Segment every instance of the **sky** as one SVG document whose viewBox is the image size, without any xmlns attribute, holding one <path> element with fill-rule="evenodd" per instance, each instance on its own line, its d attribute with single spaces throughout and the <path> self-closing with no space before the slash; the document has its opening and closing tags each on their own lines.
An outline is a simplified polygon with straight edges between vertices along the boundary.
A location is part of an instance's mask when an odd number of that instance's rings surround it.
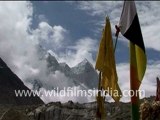
<svg viewBox="0 0 160 120">
<path fill-rule="evenodd" d="M 105 17 L 109 16 L 112 28 L 113 39 L 115 42 L 115 37 L 114 35 L 116 31 L 114 27 L 119 21 L 123 5 L 123 1 L 76 1 L 35 1 L 31 2 L 27 1 L 8 1 L 6 2 L 0 1 L 0 56 L 15 73 L 26 83 L 26 79 L 34 77 L 38 77 L 52 79 L 52 77 L 58 80 L 59 78 L 63 79 L 67 79 L 65 75 L 58 72 L 56 75 L 56 73 L 52 76 L 46 76 L 45 71 L 47 69 L 45 61 L 39 61 L 38 56 L 37 46 L 40 45 L 47 50 L 53 51 L 52 52 L 59 62 L 65 62 L 71 67 L 75 66 L 85 58 L 89 60 L 94 66 L 97 52 L 102 33 L 102 30 L 105 23 Z M 141 89 L 146 91 L 146 96 L 155 95 L 156 91 L 156 77 L 160 75 L 160 39 L 159 41 L 160 36 L 159 32 L 160 26 L 160 13 L 159 15 L 160 7 L 159 9 L 160 1 L 136 1 L 137 12 L 138 14 L 147 55 L 147 67 L 145 75 L 140 88 Z M 129 52 L 128 41 L 120 33 L 117 45 L 115 54 L 116 58 L 116 63 L 117 71 L 119 79 L 118 82 L 122 90 L 129 89 Z M 122 101 L 127 101 L 127 98 L 122 98 Z M 30 84 L 26 84 L 28 87 L 32 88 Z"/>
</svg>

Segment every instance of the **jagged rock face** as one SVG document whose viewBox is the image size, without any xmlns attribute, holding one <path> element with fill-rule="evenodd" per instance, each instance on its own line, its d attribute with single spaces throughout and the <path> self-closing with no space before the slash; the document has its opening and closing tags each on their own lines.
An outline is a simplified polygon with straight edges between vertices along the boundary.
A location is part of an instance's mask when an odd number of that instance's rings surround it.
<svg viewBox="0 0 160 120">
<path fill-rule="evenodd" d="M 89 88 L 97 88 L 98 82 L 98 76 L 96 72 L 91 64 L 86 58 L 85 60 L 84 60 L 76 66 L 72 68 L 72 71 L 76 74 L 75 76 L 75 80 L 76 80 L 85 85 Z"/>
<path fill-rule="evenodd" d="M 11 115 L 16 115 L 18 110 L 19 114 L 24 114 L 28 116 L 29 120 L 101 120 L 96 118 L 97 103 L 96 102 L 84 103 L 82 104 L 78 103 L 74 103 L 71 101 L 69 101 L 65 103 L 57 102 L 53 102 L 39 106 L 39 105 L 12 106 L 11 108 L 13 108 L 16 112 L 15 114 L 15 112 Z M 105 120 L 130 120 L 131 118 L 131 102 L 126 103 L 120 102 L 119 104 L 112 102 L 113 103 L 106 102 L 105 105 L 105 109 L 107 117 L 107 119 Z M 142 119 L 143 120 L 160 120 L 160 108 L 159 102 L 154 102 L 155 97 L 153 97 L 148 98 L 144 98 L 150 101 L 150 103 L 146 103 L 150 105 L 149 106 L 143 103 L 144 99 L 140 100 L 140 103 L 142 103 L 140 111 L 140 112 L 142 116 L 142 112 L 146 113 L 147 112 L 145 111 L 150 109 L 145 109 L 148 107 L 152 109 L 150 113 L 147 114 L 147 116 L 154 115 L 150 117 L 152 118 Z M 7 112 L 11 105 L 0 105 L 0 120 L 2 115 L 3 115 Z M 12 118 L 12 116 L 9 117 Z"/>
<path fill-rule="evenodd" d="M 45 105 L 42 106 L 36 109 L 34 113 L 35 113 L 35 119 L 37 120 L 41 119 L 39 120 L 91 120 L 95 118 L 95 113 L 96 111 L 92 109 L 92 110 L 88 108 L 85 107 L 85 105 L 79 104 L 74 104 L 73 102 L 69 101 L 68 103 L 62 104 L 60 102 L 58 103 L 52 103 Z"/>
<path fill-rule="evenodd" d="M 9 109 L 9 110 L 5 112 L 1 118 L 1 120 L 29 120 L 28 116 L 13 109 Z"/>
<path fill-rule="evenodd" d="M 74 103 L 71 101 L 66 102 L 68 103 L 63 103 L 57 102 L 53 103 L 49 103 L 45 105 L 43 105 L 37 108 L 33 111 L 35 119 L 38 120 L 101 120 L 96 116 L 97 108 L 97 103 L 95 102 L 79 104 L 80 103 Z M 121 103 L 117 107 L 114 103 L 110 103 L 106 102 L 105 104 L 106 114 L 107 120 L 127 120 L 131 119 L 130 105 L 129 104 L 125 104 Z"/>
<path fill-rule="evenodd" d="M 140 120 L 160 120 L 160 101 L 153 101 L 151 104 L 149 101 L 145 100 L 144 101 L 140 106 L 140 114 L 141 112 Z"/>
<path fill-rule="evenodd" d="M 49 52 L 47 57 L 46 61 L 47 59 L 47 64 L 50 71 L 55 72 L 57 69 L 58 71 L 60 67 L 58 62 L 54 56 L 52 56 Z"/>
<path fill-rule="evenodd" d="M 16 97 L 15 92 L 15 90 L 26 90 L 30 91 L 23 83 L 8 67 L 2 59 L 0 57 L 0 104 L 11 104 L 18 105 L 37 104 L 41 104 L 43 103 L 41 99 L 40 98 L 36 96 L 37 97 L 30 96 L 32 97 Z"/>
<path fill-rule="evenodd" d="M 35 79 L 34 81 L 31 81 L 33 85 L 33 89 L 36 90 L 38 90 L 43 86 L 41 82 L 40 81 Z"/>
<path fill-rule="evenodd" d="M 65 63 L 59 63 L 60 67 L 60 71 L 65 74 L 65 75 L 69 77 L 70 76 L 74 76 L 74 74 L 69 66 Z"/>
</svg>

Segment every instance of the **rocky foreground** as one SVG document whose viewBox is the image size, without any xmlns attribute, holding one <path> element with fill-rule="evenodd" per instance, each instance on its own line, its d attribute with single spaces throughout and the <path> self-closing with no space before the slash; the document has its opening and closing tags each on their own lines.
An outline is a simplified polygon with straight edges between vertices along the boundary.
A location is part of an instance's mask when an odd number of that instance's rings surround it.
<svg viewBox="0 0 160 120">
<path fill-rule="evenodd" d="M 96 102 L 80 104 L 81 103 L 74 103 L 71 101 L 66 102 L 68 103 L 55 102 L 42 105 L 38 105 L 34 106 L 33 105 L 27 106 L 14 106 L 4 105 L 0 105 L 1 118 L 0 120 L 96 120 Z M 106 112 L 108 119 L 109 120 L 125 120 L 130 118 L 130 105 L 126 103 L 121 103 L 117 106 L 113 103 L 107 103 L 105 104 L 106 108 Z"/>
<path fill-rule="evenodd" d="M 26 105 L 20 106 L 4 105 L 0 105 L 0 120 L 98 120 L 96 117 L 96 102 L 79 104 L 81 103 L 74 103 L 71 101 L 66 102 L 68 103 L 54 102 L 46 104 L 36 105 Z M 131 104 L 129 103 L 124 103 L 120 102 L 119 104 L 111 103 L 106 102 L 105 105 L 106 110 L 107 120 L 130 120 L 131 118 Z M 152 104 L 153 98 L 151 97 L 146 100 L 141 100 L 143 101 L 140 107 L 141 116 L 141 120 L 160 120 L 160 102 L 153 102 Z"/>
</svg>

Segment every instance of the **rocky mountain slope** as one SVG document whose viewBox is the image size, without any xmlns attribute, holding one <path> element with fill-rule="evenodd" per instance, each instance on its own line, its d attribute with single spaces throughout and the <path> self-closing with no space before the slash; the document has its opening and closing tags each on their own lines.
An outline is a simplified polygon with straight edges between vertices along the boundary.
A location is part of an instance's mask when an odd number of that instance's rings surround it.
<svg viewBox="0 0 160 120">
<path fill-rule="evenodd" d="M 81 83 L 82 84 L 86 85 L 88 88 L 97 88 L 98 82 L 98 75 L 97 73 L 91 64 L 87 59 L 84 59 L 84 60 L 74 67 L 71 68 L 71 69 L 75 76 L 74 75 L 74 79 Z"/>
<path fill-rule="evenodd" d="M 30 91 L 17 76 L 17 75 L 12 72 L 11 70 L 1 58 L 0 59 L 0 104 L 6 104 L 21 105 L 25 105 L 38 104 L 42 104 L 43 102 L 40 98 L 36 96 L 34 97 L 33 95 L 29 97 L 30 96 L 26 97 L 16 97 L 15 90 L 26 90 Z"/>
</svg>

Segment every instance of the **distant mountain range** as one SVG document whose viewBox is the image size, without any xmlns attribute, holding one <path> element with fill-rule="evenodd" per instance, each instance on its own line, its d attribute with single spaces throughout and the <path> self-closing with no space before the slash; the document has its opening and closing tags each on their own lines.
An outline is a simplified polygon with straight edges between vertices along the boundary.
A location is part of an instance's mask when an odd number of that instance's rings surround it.
<svg viewBox="0 0 160 120">
<path fill-rule="evenodd" d="M 71 68 L 65 63 L 58 63 L 58 62 L 54 56 L 52 56 L 49 52 L 46 59 L 48 64 L 48 68 L 49 68 L 51 72 L 54 72 L 58 70 L 59 71 L 63 73 L 64 73 L 65 76 L 69 78 L 69 80 L 73 82 L 75 84 L 73 84 L 74 86 L 81 85 L 82 85 L 88 88 L 95 88 L 97 87 L 98 79 L 98 75 L 97 73 L 90 62 L 86 59 L 85 59 L 77 65 Z"/>
<path fill-rule="evenodd" d="M 71 87 L 78 86 L 82 88 L 83 89 L 88 89 L 97 88 L 98 84 L 98 75 L 96 71 L 90 62 L 86 59 L 85 59 L 81 62 L 75 66 L 73 67 L 69 67 L 65 62 L 63 63 L 59 63 L 54 55 L 53 55 L 49 52 L 44 50 L 41 48 L 39 48 L 40 55 L 39 55 L 41 60 L 45 60 L 47 63 L 47 68 L 48 68 L 47 72 L 48 76 L 52 74 L 55 74 L 57 71 L 64 75 L 67 78 L 65 79 L 61 79 L 57 80 L 54 84 L 47 83 L 47 81 L 45 84 L 41 81 L 45 81 L 46 80 L 34 79 L 28 79 L 27 81 L 31 83 L 33 85 L 33 89 L 38 90 L 36 89 L 44 88 L 48 90 L 50 89 L 54 89 L 56 87 L 60 87 L 61 90 L 62 86 L 64 86 L 62 87 Z M 58 85 L 61 84 L 63 85 L 61 86 Z M 66 83 L 68 84 L 65 84 Z"/>
</svg>

